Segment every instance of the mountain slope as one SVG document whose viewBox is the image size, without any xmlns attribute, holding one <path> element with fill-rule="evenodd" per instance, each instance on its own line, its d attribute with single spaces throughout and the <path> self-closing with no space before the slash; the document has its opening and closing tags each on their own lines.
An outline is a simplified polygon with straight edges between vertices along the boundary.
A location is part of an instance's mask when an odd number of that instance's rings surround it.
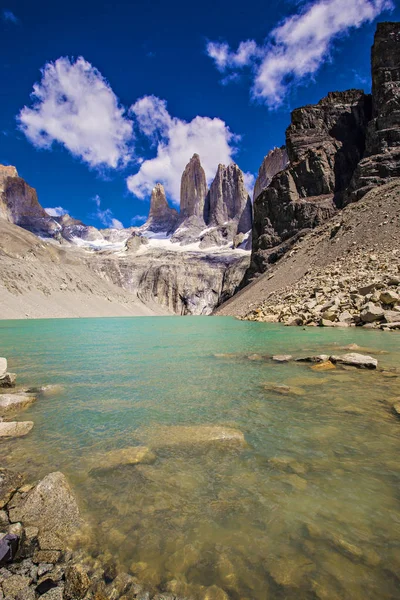
<svg viewBox="0 0 400 600">
<path fill-rule="evenodd" d="M 213 314 L 237 316 L 241 318 L 253 318 L 257 320 L 279 320 L 279 315 L 289 309 L 288 314 L 282 314 L 281 320 L 285 321 L 286 317 L 295 316 L 306 303 L 315 299 L 315 289 L 321 288 L 319 302 L 328 301 L 332 295 L 341 291 L 369 285 L 374 281 L 383 281 L 388 278 L 394 279 L 400 276 L 400 178 L 372 190 L 360 201 L 349 205 L 327 222 L 313 230 L 294 243 L 290 251 L 274 264 L 269 264 L 267 271 L 217 309 Z M 275 248 L 270 250 L 269 258 L 274 261 L 279 251 Z"/>
</svg>

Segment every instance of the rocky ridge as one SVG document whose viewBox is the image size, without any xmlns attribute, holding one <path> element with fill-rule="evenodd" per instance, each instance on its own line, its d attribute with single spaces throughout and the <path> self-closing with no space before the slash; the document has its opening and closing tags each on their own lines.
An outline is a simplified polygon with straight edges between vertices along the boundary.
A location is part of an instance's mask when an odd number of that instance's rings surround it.
<svg viewBox="0 0 400 600">
<path fill-rule="evenodd" d="M 286 132 L 286 146 L 289 162 L 286 168 L 275 175 L 267 188 L 255 198 L 254 210 L 252 260 L 245 282 L 251 281 L 253 277 L 265 271 L 268 267 L 269 250 L 326 221 L 345 205 L 360 198 L 373 188 L 400 176 L 400 73 L 398 67 L 400 59 L 399 48 L 400 27 L 398 23 L 380 23 L 377 28 L 372 53 L 372 96 L 360 90 L 350 90 L 330 93 L 317 104 L 299 108 L 292 112 L 291 123 Z"/>
</svg>

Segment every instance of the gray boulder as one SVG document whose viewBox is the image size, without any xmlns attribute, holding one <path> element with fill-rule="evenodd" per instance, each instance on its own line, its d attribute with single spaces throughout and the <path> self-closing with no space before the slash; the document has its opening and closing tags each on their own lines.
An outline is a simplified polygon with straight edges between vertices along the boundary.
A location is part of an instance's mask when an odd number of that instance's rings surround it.
<svg viewBox="0 0 400 600">
<path fill-rule="evenodd" d="M 340 364 L 347 365 L 359 368 L 376 369 L 379 362 L 373 357 L 357 353 L 349 353 L 342 355 L 334 355 L 330 356 L 330 361 L 335 364 Z"/>
<path fill-rule="evenodd" d="M 363 308 L 360 314 L 361 320 L 365 323 L 370 323 L 382 320 L 384 316 L 384 311 L 380 306 L 375 304 L 369 301 Z"/>
<path fill-rule="evenodd" d="M 83 524 L 75 498 L 64 475 L 60 472 L 52 472 L 41 481 L 24 497 L 20 496 L 13 504 L 9 511 L 9 517 L 12 522 L 23 522 L 25 526 L 35 526 L 39 528 L 39 544 L 41 550 L 63 550 L 67 547 L 71 537 L 75 534 Z"/>
<path fill-rule="evenodd" d="M 0 422 L 0 438 L 9 438 L 22 437 L 26 435 L 30 432 L 33 427 L 34 423 L 31 421 L 27 421 L 23 422 Z"/>
<path fill-rule="evenodd" d="M 11 413 L 14 413 L 19 411 L 33 403 L 36 399 L 36 395 L 24 394 L 2 394 L 0 397 L 0 417 L 5 416 Z"/>
</svg>

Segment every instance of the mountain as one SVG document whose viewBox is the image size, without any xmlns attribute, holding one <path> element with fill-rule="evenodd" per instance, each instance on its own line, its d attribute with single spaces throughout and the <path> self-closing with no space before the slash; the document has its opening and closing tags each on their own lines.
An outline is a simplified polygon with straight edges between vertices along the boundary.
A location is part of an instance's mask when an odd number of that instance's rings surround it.
<svg viewBox="0 0 400 600">
<path fill-rule="evenodd" d="M 286 144 L 289 160 L 288 167 L 276 174 L 267 188 L 255 199 L 251 263 L 238 294 L 216 310 L 216 314 L 229 314 L 257 320 L 276 320 L 291 324 L 325 324 L 381 326 L 390 329 L 399 312 L 396 308 L 400 301 L 400 23 L 379 23 L 372 48 L 372 96 L 358 90 L 331 93 L 316 105 L 310 105 L 293 111 L 290 125 L 286 132 Z M 378 291 L 390 288 L 385 296 Z"/>
<path fill-rule="evenodd" d="M 51 218 L 39 203 L 35 190 L 19 177 L 14 167 L 0 167 L 0 296 L 3 318 L 33 316 L 38 317 L 114 315 L 135 314 L 210 314 L 215 307 L 233 294 L 242 279 L 249 262 L 249 251 L 234 248 L 232 243 L 242 212 L 232 215 L 232 234 L 223 240 L 220 233 L 214 238 L 202 237 L 202 232 L 208 228 L 203 218 L 205 197 L 208 193 L 205 177 L 199 158 L 196 154 L 191 160 L 182 177 L 182 209 L 180 213 L 168 205 L 163 185 L 157 184 L 152 191 L 149 216 L 145 224 L 139 228 L 99 230 L 67 215 Z"/>
</svg>

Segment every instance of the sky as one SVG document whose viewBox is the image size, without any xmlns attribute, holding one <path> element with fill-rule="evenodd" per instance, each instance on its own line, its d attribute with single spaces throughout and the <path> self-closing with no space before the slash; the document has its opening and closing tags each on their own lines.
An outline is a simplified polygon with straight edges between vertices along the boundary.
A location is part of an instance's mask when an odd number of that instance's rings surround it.
<svg viewBox="0 0 400 600">
<path fill-rule="evenodd" d="M 245 174 L 245 182 L 250 192 L 263 157 L 273 148 L 284 143 L 291 110 L 305 104 L 316 103 L 330 91 L 360 88 L 370 92 L 370 50 L 377 21 L 400 20 L 400 8 L 396 0 L 262 0 L 235 1 L 209 0 L 194 4 L 177 0 L 96 1 L 83 0 L 58 3 L 53 0 L 0 0 L 0 164 L 15 165 L 20 175 L 37 190 L 40 203 L 54 216 L 66 212 L 86 223 L 100 227 L 141 225 L 148 214 L 151 191 L 156 182 L 163 182 L 170 204 L 178 207 L 180 175 L 193 153 L 198 152 L 210 184 L 220 163 L 236 162 Z"/>
</svg>

